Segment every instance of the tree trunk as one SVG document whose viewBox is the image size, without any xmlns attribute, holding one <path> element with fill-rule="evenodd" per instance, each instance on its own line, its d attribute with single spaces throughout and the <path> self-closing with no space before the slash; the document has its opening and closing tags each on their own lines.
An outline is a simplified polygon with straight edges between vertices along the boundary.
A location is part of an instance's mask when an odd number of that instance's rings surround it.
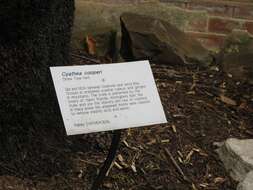
<svg viewBox="0 0 253 190">
<path fill-rule="evenodd" d="M 30 173 L 36 173 L 36 169 L 32 168 L 35 165 L 46 170 L 52 166 L 56 167 L 47 155 L 57 151 L 49 148 L 51 143 L 55 147 L 63 141 L 65 134 L 49 70 L 49 66 L 62 65 L 67 65 L 69 62 L 69 47 L 74 8 L 74 0 L 12 0 L 8 1 L 0 2 L 0 105 L 0 160 L 9 167 L 24 168 L 28 168 Z M 33 159 L 40 159 L 40 163 L 32 164 Z M 3 171 L 0 166 L 0 175 Z M 42 166 L 46 163 L 48 168 Z"/>
</svg>

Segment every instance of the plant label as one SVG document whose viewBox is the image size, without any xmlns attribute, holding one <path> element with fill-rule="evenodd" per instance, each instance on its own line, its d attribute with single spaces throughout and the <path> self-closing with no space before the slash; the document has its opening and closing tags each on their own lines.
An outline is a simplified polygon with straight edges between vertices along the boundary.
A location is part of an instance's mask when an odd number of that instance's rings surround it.
<svg viewBox="0 0 253 190">
<path fill-rule="evenodd" d="M 152 72 L 150 65 L 148 61 L 139 61 L 134 62 L 111 64 L 72 66 L 68 66 L 50 67 L 50 69 L 63 119 L 67 134 L 72 135 L 96 132 L 121 129 L 128 128 L 145 126 L 163 123 L 167 122 Z"/>
</svg>

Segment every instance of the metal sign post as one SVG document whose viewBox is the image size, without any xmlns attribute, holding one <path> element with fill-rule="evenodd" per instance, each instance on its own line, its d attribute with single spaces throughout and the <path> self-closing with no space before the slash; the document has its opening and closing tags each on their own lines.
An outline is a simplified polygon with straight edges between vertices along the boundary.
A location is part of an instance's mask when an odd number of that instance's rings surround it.
<svg viewBox="0 0 253 190">
<path fill-rule="evenodd" d="M 111 167 L 116 156 L 116 154 L 120 144 L 121 134 L 121 130 L 117 130 L 113 132 L 113 135 L 109 151 L 106 159 L 103 165 L 100 170 L 98 175 L 93 184 L 91 190 L 98 190 L 101 185 L 102 185 L 103 181 L 106 176 L 107 173 Z"/>
</svg>

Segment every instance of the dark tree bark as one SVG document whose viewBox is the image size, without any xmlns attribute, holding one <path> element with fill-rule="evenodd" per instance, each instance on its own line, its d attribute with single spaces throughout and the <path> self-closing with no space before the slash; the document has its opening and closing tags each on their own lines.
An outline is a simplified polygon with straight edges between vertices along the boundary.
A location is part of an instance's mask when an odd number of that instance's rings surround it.
<svg viewBox="0 0 253 190">
<path fill-rule="evenodd" d="M 41 162 L 36 163 L 39 168 L 45 168 L 43 164 L 51 164 L 56 167 L 47 156 L 51 151 L 55 153 L 58 150 L 53 150 L 49 148 L 51 143 L 55 147 L 63 141 L 65 134 L 49 70 L 49 66 L 58 65 L 67 65 L 69 62 L 69 47 L 74 8 L 74 0 L 0 0 L 0 161 L 11 167 L 19 168 L 25 165 L 29 168 L 31 173 L 36 172 L 36 169 L 32 170 L 32 164 L 31 160 L 39 158 Z M 0 166 L 0 173 L 2 171 Z"/>
</svg>

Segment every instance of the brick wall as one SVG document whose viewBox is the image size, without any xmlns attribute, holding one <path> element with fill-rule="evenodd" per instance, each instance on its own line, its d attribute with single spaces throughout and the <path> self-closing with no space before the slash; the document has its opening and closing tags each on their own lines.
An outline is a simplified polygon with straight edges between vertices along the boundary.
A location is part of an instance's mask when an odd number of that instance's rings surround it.
<svg viewBox="0 0 253 190">
<path fill-rule="evenodd" d="M 154 2 L 154 7 L 158 3 L 161 7 L 161 4 L 173 7 L 179 11 L 172 11 L 169 15 L 174 18 L 164 18 L 171 22 L 181 29 L 188 33 L 190 35 L 197 38 L 203 45 L 209 49 L 217 50 L 223 45 L 225 37 L 234 30 L 239 30 L 246 31 L 253 36 L 253 0 L 76 0 L 79 1 L 87 1 L 98 2 L 108 4 L 130 4 L 138 6 L 139 3 L 148 2 Z M 181 10 L 182 13 L 186 13 L 180 17 L 178 15 Z"/>
<path fill-rule="evenodd" d="M 240 30 L 247 31 L 253 36 L 253 0 L 160 0 L 160 2 L 168 3 L 175 6 L 179 7 L 187 11 L 193 12 L 204 11 L 207 13 L 205 18 L 195 18 L 193 23 L 189 23 L 185 28 L 185 32 L 186 32 L 193 36 L 198 38 L 202 43 L 205 46 L 211 49 L 218 49 L 223 43 L 226 36 L 234 30 Z"/>
</svg>

